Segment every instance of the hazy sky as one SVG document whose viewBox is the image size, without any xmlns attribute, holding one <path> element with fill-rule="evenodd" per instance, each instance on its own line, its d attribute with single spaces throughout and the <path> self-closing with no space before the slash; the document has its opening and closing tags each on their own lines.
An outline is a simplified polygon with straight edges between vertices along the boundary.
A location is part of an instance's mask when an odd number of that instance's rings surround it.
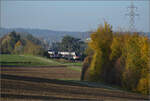
<svg viewBox="0 0 150 101">
<path fill-rule="evenodd" d="M 1 17 L 1 27 L 10 28 L 32 28 L 49 29 L 53 30 L 74 31 L 85 31 L 94 30 L 100 25 L 98 24 L 103 24 L 104 20 L 106 21 L 113 26 L 113 29 L 116 30 L 120 27 L 124 29 L 127 29 L 129 25 L 129 17 L 124 15 L 130 11 L 126 8 L 130 5 L 131 1 L 126 0 L 124 1 L 119 0 L 115 1 L 110 1 L 112 0 L 106 1 L 54 1 L 44 1 L 40 0 L 36 1 L 31 0 L 27 1 L 21 0 L 23 1 L 15 0 L 17 1 L 6 0 L 2 0 L 1 3 L 1 13 L 0 11 Z M 149 4 L 150 4 L 148 0 L 139 1 L 134 1 L 134 5 L 138 7 L 137 11 L 136 12 L 141 15 L 135 18 L 136 23 L 136 28 L 140 31 L 149 31 L 149 22 L 150 24 L 149 17 L 149 11 Z"/>
</svg>

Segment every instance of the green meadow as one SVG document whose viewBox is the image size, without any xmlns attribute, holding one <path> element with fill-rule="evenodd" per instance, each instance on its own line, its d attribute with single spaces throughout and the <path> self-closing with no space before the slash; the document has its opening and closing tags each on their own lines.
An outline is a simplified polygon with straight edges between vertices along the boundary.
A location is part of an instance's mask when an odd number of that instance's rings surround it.
<svg viewBox="0 0 150 101">
<path fill-rule="evenodd" d="M 4 54 L 1 54 L 0 57 L 0 64 L 4 66 L 51 66 L 64 65 L 56 61 L 50 60 L 50 59 L 38 56 L 26 55 L 10 55 L 6 54 L 8 55 Z"/>
</svg>

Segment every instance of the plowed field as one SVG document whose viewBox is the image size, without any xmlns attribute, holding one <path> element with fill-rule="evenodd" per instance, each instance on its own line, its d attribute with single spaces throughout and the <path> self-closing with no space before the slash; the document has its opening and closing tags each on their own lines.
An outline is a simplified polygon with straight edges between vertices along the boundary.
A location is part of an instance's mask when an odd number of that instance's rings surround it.
<svg viewBox="0 0 150 101">
<path fill-rule="evenodd" d="M 38 67 L 34 66 L 36 67 L 1 67 L 1 101 L 52 101 L 56 100 L 58 101 L 62 100 L 66 101 L 84 101 L 92 100 L 105 101 L 137 101 L 137 100 L 141 101 L 148 100 L 148 96 L 146 96 L 138 94 L 126 92 L 118 90 L 107 89 L 102 87 L 97 87 L 90 85 L 85 82 L 81 82 L 79 81 L 80 77 L 80 72 L 78 71 L 73 70 L 69 69 L 65 66 L 48 66 Z"/>
</svg>

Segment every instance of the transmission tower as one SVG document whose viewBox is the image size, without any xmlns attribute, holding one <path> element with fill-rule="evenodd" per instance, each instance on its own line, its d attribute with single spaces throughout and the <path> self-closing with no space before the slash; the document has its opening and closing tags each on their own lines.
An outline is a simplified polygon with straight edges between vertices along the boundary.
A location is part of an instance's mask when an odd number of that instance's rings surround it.
<svg viewBox="0 0 150 101">
<path fill-rule="evenodd" d="M 136 31 L 135 30 L 135 17 L 140 15 L 138 13 L 137 14 L 135 10 L 137 10 L 137 8 L 138 7 L 134 6 L 133 1 L 131 1 L 131 5 L 128 7 L 127 8 L 129 11 L 130 12 L 126 14 L 127 17 L 128 15 L 130 19 L 129 22 L 130 26 L 129 24 L 129 30 L 132 32 Z"/>
</svg>

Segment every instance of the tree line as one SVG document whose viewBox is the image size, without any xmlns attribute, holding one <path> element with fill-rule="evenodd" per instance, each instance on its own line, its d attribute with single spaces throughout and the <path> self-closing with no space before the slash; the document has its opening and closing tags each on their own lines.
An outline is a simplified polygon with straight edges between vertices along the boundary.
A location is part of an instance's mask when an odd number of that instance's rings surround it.
<svg viewBox="0 0 150 101">
<path fill-rule="evenodd" d="M 75 53 L 81 57 L 79 58 L 83 59 L 85 56 L 85 50 L 87 46 L 87 44 L 83 41 L 81 39 L 70 36 L 66 35 L 68 36 L 64 36 L 62 40 L 60 41 L 62 42 L 58 42 L 52 43 L 52 45 L 50 47 L 51 50 L 58 52 L 58 51 L 69 52 L 77 52 Z"/>
<path fill-rule="evenodd" d="M 24 54 L 37 55 L 41 55 L 43 56 L 45 52 L 45 48 L 44 50 L 45 44 L 37 38 L 33 37 L 31 34 L 23 34 L 13 31 L 9 33 L 1 38 L 0 39 L 0 53 L 3 54 Z"/>
<path fill-rule="evenodd" d="M 88 55 L 85 59 L 83 64 L 81 80 L 84 80 L 98 82 L 104 82 L 110 84 L 117 85 L 125 89 L 145 94 L 149 94 L 150 82 L 150 72 L 149 74 L 150 66 L 150 39 L 146 36 L 136 32 L 130 33 L 132 32 L 127 32 L 123 33 L 119 32 L 113 32 L 112 30 L 112 26 L 111 26 L 105 22 L 104 26 L 101 25 L 97 30 L 97 31 L 92 33 L 91 36 L 91 41 L 89 41 L 87 51 Z"/>
</svg>

